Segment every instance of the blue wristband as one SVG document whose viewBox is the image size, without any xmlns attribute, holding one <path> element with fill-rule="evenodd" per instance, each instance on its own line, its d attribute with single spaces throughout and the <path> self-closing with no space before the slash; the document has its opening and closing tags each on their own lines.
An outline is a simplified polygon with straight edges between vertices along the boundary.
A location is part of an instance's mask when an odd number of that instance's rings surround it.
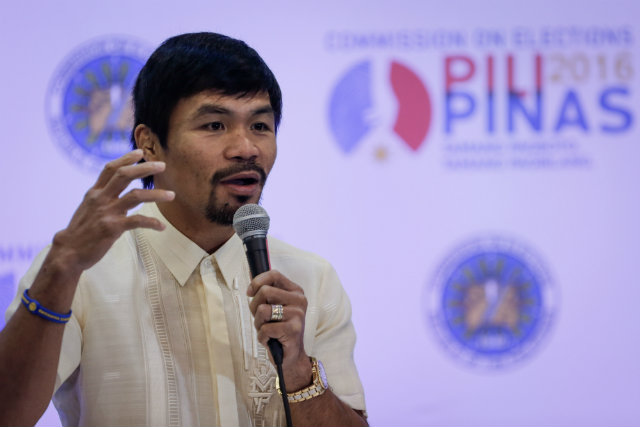
<svg viewBox="0 0 640 427">
<path fill-rule="evenodd" d="M 70 320 L 72 312 L 71 310 L 66 314 L 60 314 L 42 307 L 39 302 L 33 299 L 28 296 L 28 290 L 26 289 L 23 294 L 22 298 L 22 302 L 29 312 L 47 320 L 58 323 L 66 323 Z"/>
</svg>

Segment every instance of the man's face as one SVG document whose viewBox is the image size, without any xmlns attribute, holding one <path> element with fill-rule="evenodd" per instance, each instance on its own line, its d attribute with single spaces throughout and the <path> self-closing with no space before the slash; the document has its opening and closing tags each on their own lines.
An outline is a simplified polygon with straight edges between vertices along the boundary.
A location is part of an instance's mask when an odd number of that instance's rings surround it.
<svg viewBox="0 0 640 427">
<path fill-rule="evenodd" d="M 267 177 L 274 163 L 276 155 L 276 145 L 274 117 L 268 94 L 261 93 L 252 97 L 237 98 L 233 96 L 225 96 L 212 91 L 205 91 L 178 102 L 170 117 L 166 149 L 160 149 L 158 160 L 166 161 L 166 171 L 154 177 L 156 187 L 176 191 L 175 200 L 168 205 L 166 212 L 175 221 L 193 226 L 205 220 L 219 224 L 230 225 L 236 210 L 242 205 L 259 201 Z"/>
</svg>

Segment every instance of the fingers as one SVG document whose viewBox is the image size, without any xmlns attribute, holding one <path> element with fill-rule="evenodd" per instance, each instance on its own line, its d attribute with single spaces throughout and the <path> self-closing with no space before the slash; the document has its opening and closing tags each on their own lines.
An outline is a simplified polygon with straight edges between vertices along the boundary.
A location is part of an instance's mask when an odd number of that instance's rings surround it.
<svg viewBox="0 0 640 427">
<path fill-rule="evenodd" d="M 107 196 L 115 197 L 128 187 L 131 182 L 137 179 L 163 172 L 165 169 L 165 163 L 153 161 L 138 163 L 143 157 L 143 151 L 140 149 L 136 149 L 115 160 L 108 162 L 101 173 L 93 188 L 101 190 Z"/>
<path fill-rule="evenodd" d="M 259 342 L 266 347 L 270 338 L 278 340 L 282 345 L 284 351 L 283 368 L 287 381 L 292 380 L 301 386 L 293 389 L 298 389 L 308 382 L 309 374 L 309 360 L 304 348 L 304 335 L 307 301 L 302 288 L 274 269 L 254 277 L 248 289 L 247 295 L 253 297 L 249 305 L 254 318 L 254 324 L 257 331 L 257 337 Z M 283 305 L 282 318 L 272 320 L 272 305 Z"/>
<path fill-rule="evenodd" d="M 101 205 L 110 206 L 118 212 L 124 213 L 143 202 L 161 202 L 174 200 L 175 194 L 171 191 L 156 189 L 147 190 L 135 189 L 118 199 L 121 192 L 125 190 L 134 180 L 163 172 L 166 166 L 164 162 L 157 162 L 153 161 L 138 163 L 142 158 L 143 151 L 138 149 L 130 152 L 119 158 L 107 163 L 93 188 L 89 190 L 86 197 L 93 206 Z"/>
<path fill-rule="evenodd" d="M 271 313 L 272 305 L 278 304 L 283 306 L 283 321 L 289 319 L 299 312 L 306 313 L 307 303 L 304 294 L 296 293 L 282 290 L 268 286 L 265 286 L 250 302 L 250 309 L 256 320 L 257 327 L 263 323 L 271 321 Z"/>
<path fill-rule="evenodd" d="M 254 318 L 254 325 L 260 334 L 265 334 L 265 342 L 270 337 L 281 339 L 284 334 L 288 336 L 292 334 L 296 336 L 302 333 L 307 306 L 307 302 L 303 289 L 274 269 L 258 276 L 252 280 L 247 294 L 253 297 L 249 305 Z M 272 307 L 275 303 L 283 306 L 283 316 L 280 321 L 272 322 Z"/>
<path fill-rule="evenodd" d="M 254 315 L 258 306 L 262 304 L 302 305 L 306 311 L 306 300 L 303 289 L 276 270 L 271 270 L 255 277 L 250 284 L 246 294 L 253 298 L 250 304 L 250 308 Z"/>
<path fill-rule="evenodd" d="M 156 218 L 147 217 L 142 215 L 136 214 L 124 218 L 123 222 L 123 226 L 124 230 L 130 230 L 138 228 L 146 228 L 153 229 L 159 231 L 164 230 L 165 226 L 163 223 Z"/>
<path fill-rule="evenodd" d="M 128 165 L 132 165 L 138 163 L 143 157 L 143 150 L 137 149 L 127 153 L 121 157 L 117 159 L 111 161 L 106 164 L 99 177 L 95 185 L 96 188 L 101 188 L 105 186 L 109 181 L 114 174 L 120 167 Z"/>
<path fill-rule="evenodd" d="M 263 303 L 257 306 L 254 316 L 254 324 L 258 330 L 266 323 L 276 323 L 272 320 L 272 304 Z M 290 304 L 286 305 L 283 304 L 283 315 L 281 320 L 276 322 L 278 323 L 289 324 L 289 323 L 298 321 L 305 316 L 305 312 L 302 306 Z"/>
<path fill-rule="evenodd" d="M 291 343 L 296 344 L 302 336 L 304 331 L 304 317 L 296 316 L 286 321 L 278 322 L 262 323 L 259 328 L 256 326 L 258 332 L 257 337 L 260 343 L 266 346 L 269 339 L 274 338 L 281 342 L 285 347 L 289 347 L 288 344 Z"/>
<path fill-rule="evenodd" d="M 150 202 L 159 202 L 170 201 L 174 199 L 175 193 L 172 191 L 157 189 L 151 189 L 147 190 L 141 189 L 134 189 L 121 197 L 117 202 L 117 209 L 124 211 L 128 211 L 141 203 Z"/>
<path fill-rule="evenodd" d="M 74 213 L 68 226 L 58 234 L 58 247 L 73 255 L 76 265 L 83 269 L 89 268 L 101 259 L 120 235 L 125 231 L 140 228 L 162 230 L 166 227 L 158 219 L 139 215 L 127 216 L 128 210 L 143 202 L 160 202 L 173 200 L 175 196 L 174 192 L 160 189 L 133 189 L 120 198 L 120 193 L 135 179 L 159 173 L 165 170 L 164 162 L 150 162 L 138 163 L 142 158 L 142 150 L 135 150 L 107 164 L 95 184 L 86 194 L 82 202 Z"/>
<path fill-rule="evenodd" d="M 251 297 L 255 296 L 262 287 L 269 286 L 288 291 L 298 292 L 304 294 L 304 291 L 296 284 L 288 279 L 277 270 L 271 270 L 255 277 L 252 281 L 247 291 L 247 295 Z"/>
<path fill-rule="evenodd" d="M 165 169 L 165 162 L 145 162 L 140 164 L 124 165 L 119 167 L 112 173 L 110 179 L 104 186 L 104 190 L 105 195 L 113 197 L 118 196 L 133 180 L 163 172 Z"/>
</svg>

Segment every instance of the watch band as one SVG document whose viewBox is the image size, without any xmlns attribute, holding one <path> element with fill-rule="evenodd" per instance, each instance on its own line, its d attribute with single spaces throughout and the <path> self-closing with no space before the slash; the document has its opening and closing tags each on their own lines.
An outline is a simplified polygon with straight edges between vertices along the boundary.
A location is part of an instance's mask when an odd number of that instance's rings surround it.
<svg viewBox="0 0 640 427">
<path fill-rule="evenodd" d="M 315 358 L 311 356 L 312 368 L 312 376 L 313 380 L 311 385 L 298 391 L 291 393 L 287 393 L 288 402 L 293 403 L 305 401 L 321 395 L 328 389 L 328 385 L 322 363 Z M 282 393 L 279 386 L 279 380 L 276 376 L 276 388 L 280 396 Z"/>
</svg>

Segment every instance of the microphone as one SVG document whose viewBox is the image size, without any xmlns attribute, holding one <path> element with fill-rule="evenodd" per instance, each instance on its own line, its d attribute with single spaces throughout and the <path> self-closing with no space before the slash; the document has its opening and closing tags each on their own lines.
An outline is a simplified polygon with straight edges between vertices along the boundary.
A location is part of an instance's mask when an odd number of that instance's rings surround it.
<svg viewBox="0 0 640 427">
<path fill-rule="evenodd" d="M 240 207 L 233 216 L 233 227 L 236 233 L 243 242 L 244 247 L 252 278 L 271 269 L 268 252 L 267 235 L 270 224 L 270 219 L 265 209 L 256 204 L 247 204 Z M 291 416 L 282 367 L 283 355 L 283 351 L 282 344 L 274 338 L 270 338 L 267 343 L 276 365 L 285 413 L 287 426 L 292 426 Z"/>
<path fill-rule="evenodd" d="M 240 207 L 233 216 L 233 226 L 236 232 L 243 242 L 252 278 L 262 273 L 270 270 L 270 266 L 267 243 L 267 234 L 270 224 L 270 219 L 265 209 L 258 205 L 254 204 L 247 204 Z"/>
<path fill-rule="evenodd" d="M 268 252 L 267 235 L 270 223 L 270 219 L 265 209 L 256 204 L 247 204 L 240 207 L 234 215 L 233 222 L 233 226 L 236 232 L 243 242 L 252 278 L 262 273 L 270 270 L 270 264 Z M 281 343 L 273 338 L 269 338 L 268 345 L 275 362 L 282 363 L 283 351 Z"/>
</svg>

